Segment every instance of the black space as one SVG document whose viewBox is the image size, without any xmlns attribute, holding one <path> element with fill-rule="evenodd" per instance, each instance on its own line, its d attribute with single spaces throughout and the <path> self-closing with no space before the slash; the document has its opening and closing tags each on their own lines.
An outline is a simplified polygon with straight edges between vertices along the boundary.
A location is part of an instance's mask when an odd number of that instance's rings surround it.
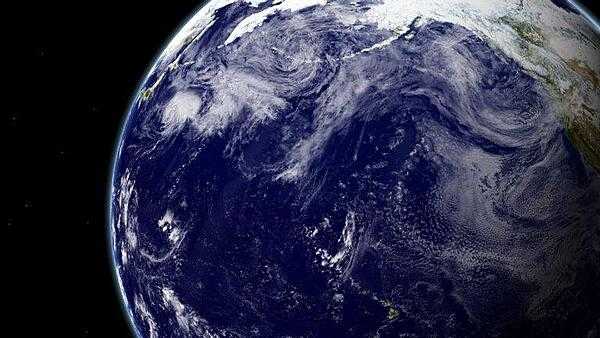
<svg viewBox="0 0 600 338">
<path fill-rule="evenodd" d="M 8 127 L 6 143 L 7 220 L 3 241 L 8 268 L 2 275 L 9 285 L 3 289 L 9 301 L 3 302 L 5 313 L 1 332 L 8 333 L 5 337 L 51 336 L 66 337 L 131 337 L 113 281 L 107 246 L 106 224 L 107 188 L 114 144 L 131 98 L 150 64 L 173 33 L 201 5 L 201 1 L 187 0 L 154 4 L 147 1 L 57 2 L 21 2 L 17 7 L 3 11 L 4 35 L 9 40 L 2 52 L 10 58 L 3 65 L 3 108 Z M 581 1 L 591 8 L 595 0 Z"/>
</svg>

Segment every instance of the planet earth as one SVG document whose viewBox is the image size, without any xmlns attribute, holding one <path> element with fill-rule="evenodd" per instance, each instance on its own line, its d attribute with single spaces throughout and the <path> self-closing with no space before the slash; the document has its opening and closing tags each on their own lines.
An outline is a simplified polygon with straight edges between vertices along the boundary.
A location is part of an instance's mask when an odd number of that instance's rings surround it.
<svg viewBox="0 0 600 338">
<path fill-rule="evenodd" d="M 163 49 L 136 92 L 117 143 L 109 197 L 109 237 L 116 281 L 133 334 L 143 337 L 600 337 L 600 29 L 592 15 L 575 2 L 542 0 L 513 1 L 507 0 L 212 0 L 198 10 Z"/>
</svg>

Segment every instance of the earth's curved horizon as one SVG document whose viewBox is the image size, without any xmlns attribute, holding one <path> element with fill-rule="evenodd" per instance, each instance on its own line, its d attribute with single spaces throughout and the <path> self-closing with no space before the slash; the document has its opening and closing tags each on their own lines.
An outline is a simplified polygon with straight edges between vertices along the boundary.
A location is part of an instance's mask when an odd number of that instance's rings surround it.
<svg viewBox="0 0 600 338">
<path fill-rule="evenodd" d="M 600 27 L 598 21 L 575 1 L 386 0 L 378 1 L 277 0 L 215 0 L 206 2 L 171 39 L 147 73 L 131 103 L 116 146 L 109 193 L 109 250 L 123 307 L 135 336 L 278 337 L 476 337 L 489 336 L 590 337 L 600 334 L 600 296 L 596 290 L 600 272 Z"/>
</svg>

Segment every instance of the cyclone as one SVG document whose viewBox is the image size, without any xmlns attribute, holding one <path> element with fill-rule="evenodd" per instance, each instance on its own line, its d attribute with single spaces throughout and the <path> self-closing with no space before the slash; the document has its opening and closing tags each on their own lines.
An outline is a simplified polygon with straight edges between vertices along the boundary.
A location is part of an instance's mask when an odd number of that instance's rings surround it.
<svg viewBox="0 0 600 338">
<path fill-rule="evenodd" d="M 198 10 L 165 47 L 135 94 L 116 149 L 109 199 L 109 238 L 117 285 L 134 334 L 141 337 L 185 336 L 190 337 L 591 337 L 600 334 L 600 195 L 600 38 L 597 22 L 576 3 L 542 0 L 520 1 L 435 0 L 333 1 L 317 0 L 249 1 L 213 0 Z"/>
</svg>

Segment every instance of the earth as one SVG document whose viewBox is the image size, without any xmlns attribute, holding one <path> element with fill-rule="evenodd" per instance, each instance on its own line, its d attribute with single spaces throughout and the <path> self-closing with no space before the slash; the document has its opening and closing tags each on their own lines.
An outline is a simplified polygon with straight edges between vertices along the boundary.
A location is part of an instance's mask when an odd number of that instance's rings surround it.
<svg viewBox="0 0 600 338">
<path fill-rule="evenodd" d="M 212 0 L 198 10 L 164 48 L 136 92 L 116 147 L 110 192 L 109 234 L 116 281 L 133 333 L 141 337 L 199 336 L 208 337 L 600 337 L 600 29 L 597 21 L 576 2 L 541 0 L 516 1 L 484 0 L 274 0 Z"/>
</svg>

